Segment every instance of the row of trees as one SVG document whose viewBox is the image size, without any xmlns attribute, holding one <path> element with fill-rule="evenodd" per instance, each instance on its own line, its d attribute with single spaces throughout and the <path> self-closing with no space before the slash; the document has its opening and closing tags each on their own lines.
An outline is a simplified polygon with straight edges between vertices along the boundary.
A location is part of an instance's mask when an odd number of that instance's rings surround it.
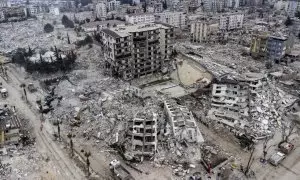
<svg viewBox="0 0 300 180">
<path fill-rule="evenodd" d="M 46 61 L 42 56 L 40 53 L 40 57 L 38 61 L 34 62 L 29 59 L 34 53 L 34 52 L 29 46 L 28 50 L 27 50 L 23 48 L 18 48 L 14 54 L 13 52 L 12 58 L 12 62 L 20 65 L 24 67 L 25 67 L 26 71 L 30 73 L 37 72 L 35 71 L 42 73 L 50 73 L 60 71 L 67 71 L 71 70 L 76 60 L 76 55 L 72 50 L 68 53 L 67 53 L 65 58 L 62 58 L 62 54 L 60 50 L 58 50 L 55 46 L 55 57 L 50 57 L 50 61 Z"/>
</svg>

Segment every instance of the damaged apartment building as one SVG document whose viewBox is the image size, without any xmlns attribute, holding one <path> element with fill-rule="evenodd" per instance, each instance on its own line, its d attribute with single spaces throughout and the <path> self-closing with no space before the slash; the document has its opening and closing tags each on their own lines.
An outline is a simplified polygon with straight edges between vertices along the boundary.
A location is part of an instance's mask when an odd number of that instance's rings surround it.
<svg viewBox="0 0 300 180">
<path fill-rule="evenodd" d="M 155 23 L 151 24 L 144 24 L 132 25 L 116 28 L 104 29 L 101 31 L 103 50 L 107 69 L 109 70 L 111 75 L 127 80 L 144 76 L 160 72 L 167 67 L 169 62 L 172 51 L 172 41 L 174 36 L 173 27 L 166 24 Z"/>
<path fill-rule="evenodd" d="M 129 138 L 130 143 L 127 144 L 127 157 L 131 157 L 143 161 L 144 157 L 151 157 L 155 155 L 157 148 L 157 121 L 158 115 L 155 113 L 151 112 L 138 112 L 134 118 L 128 121 L 128 130 L 127 135 Z"/>
<path fill-rule="evenodd" d="M 197 125 L 194 117 L 192 113 L 187 107 L 179 105 L 175 101 L 171 100 L 166 100 L 168 101 L 164 101 L 164 106 L 166 115 L 171 127 L 174 137 L 179 141 L 185 141 L 191 143 L 200 143 L 204 142 L 204 140 L 200 131 Z"/>
<path fill-rule="evenodd" d="M 245 73 L 238 77 L 230 77 L 229 75 L 225 75 L 219 78 L 218 83 L 213 84 L 211 102 L 211 108 L 208 113 L 208 118 L 216 121 L 228 127 L 233 128 L 239 128 L 243 129 L 250 124 L 247 123 L 251 120 L 251 114 L 250 113 L 252 108 L 251 103 L 260 91 L 262 90 L 264 82 L 264 75 L 257 73 Z"/>
</svg>

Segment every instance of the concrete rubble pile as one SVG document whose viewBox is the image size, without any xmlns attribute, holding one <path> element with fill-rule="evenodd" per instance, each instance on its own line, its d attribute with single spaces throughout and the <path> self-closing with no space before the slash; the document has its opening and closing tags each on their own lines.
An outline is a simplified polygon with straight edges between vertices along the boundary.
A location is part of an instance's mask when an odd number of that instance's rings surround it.
<svg viewBox="0 0 300 180">
<path fill-rule="evenodd" d="M 212 120 L 222 124 L 238 134 L 245 134 L 255 140 L 259 140 L 269 136 L 273 136 L 276 129 L 281 126 L 282 121 L 281 117 L 285 114 L 286 110 L 296 99 L 296 98 L 286 93 L 277 87 L 275 82 L 271 81 L 265 74 L 257 73 L 244 73 L 238 76 L 228 75 L 220 78 L 216 84 L 213 84 L 211 104 L 211 108 L 206 116 Z"/>
</svg>

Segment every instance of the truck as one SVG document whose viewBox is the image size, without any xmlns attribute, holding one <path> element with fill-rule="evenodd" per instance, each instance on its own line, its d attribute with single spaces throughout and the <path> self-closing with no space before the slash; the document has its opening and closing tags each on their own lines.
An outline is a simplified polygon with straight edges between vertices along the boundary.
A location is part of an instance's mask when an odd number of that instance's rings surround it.
<svg viewBox="0 0 300 180">
<path fill-rule="evenodd" d="M 119 161 L 115 159 L 116 160 L 111 161 L 109 165 L 109 167 L 114 176 L 116 180 L 135 180 L 131 175 L 129 171 L 126 169 L 124 167 L 120 162 L 121 161 Z"/>
<path fill-rule="evenodd" d="M 270 157 L 269 162 L 271 164 L 275 166 L 278 166 L 280 162 L 281 163 L 285 158 L 287 156 L 283 153 L 279 151 L 277 152 Z"/>
</svg>

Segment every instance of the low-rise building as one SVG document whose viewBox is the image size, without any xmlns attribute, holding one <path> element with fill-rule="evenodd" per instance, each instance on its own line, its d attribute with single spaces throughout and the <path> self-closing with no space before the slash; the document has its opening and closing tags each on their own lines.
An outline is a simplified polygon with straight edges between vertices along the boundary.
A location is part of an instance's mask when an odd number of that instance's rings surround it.
<svg viewBox="0 0 300 180">
<path fill-rule="evenodd" d="M 187 107 L 179 105 L 175 101 L 171 100 L 166 100 L 168 101 L 164 101 L 164 108 L 169 122 L 172 129 L 173 136 L 179 141 L 185 140 L 186 142 L 193 143 L 200 143 L 204 142 L 204 140 L 200 131 L 197 125 L 192 113 Z"/>
<path fill-rule="evenodd" d="M 158 22 L 160 22 L 168 24 L 174 26 L 174 27 L 185 28 L 187 24 L 186 23 L 186 18 L 187 18 L 185 13 L 183 12 L 170 12 L 166 11 L 168 12 L 159 13 L 155 14 L 155 20 Z"/>
<path fill-rule="evenodd" d="M 103 29 L 100 33 L 102 38 L 101 42 L 103 46 L 104 57 L 106 62 L 106 68 L 110 71 L 111 75 L 122 78 L 126 80 L 156 73 L 161 71 L 162 68 L 169 62 L 172 51 L 173 42 L 172 41 L 174 37 L 173 31 L 173 27 L 166 25 L 154 23 L 156 24 L 145 24 L 131 25 L 118 28 Z"/>
<path fill-rule="evenodd" d="M 220 22 L 219 26 L 220 30 L 230 30 L 241 29 L 243 27 L 244 15 L 245 14 L 239 13 L 228 13 L 230 14 L 225 14 L 220 16 Z"/>
<path fill-rule="evenodd" d="M 21 123 L 17 116 L 15 112 L 15 110 L 16 109 L 12 108 L 5 107 L 0 109 L 1 118 L 0 119 L 0 146 L 8 144 L 17 144 L 19 141 L 20 137 L 20 133 Z"/>
</svg>

